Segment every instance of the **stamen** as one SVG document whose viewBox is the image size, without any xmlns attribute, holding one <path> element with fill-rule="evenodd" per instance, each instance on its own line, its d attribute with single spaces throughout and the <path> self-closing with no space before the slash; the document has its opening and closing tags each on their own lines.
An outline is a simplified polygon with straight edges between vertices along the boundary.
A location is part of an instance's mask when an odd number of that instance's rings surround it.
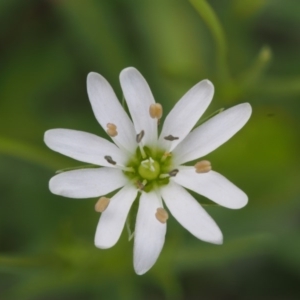
<svg viewBox="0 0 300 300">
<path fill-rule="evenodd" d="M 142 182 L 138 180 L 136 183 L 137 188 L 141 190 L 142 190 L 146 187 L 145 186 Z"/>
<path fill-rule="evenodd" d="M 136 135 L 136 142 L 139 143 L 141 142 L 142 138 L 143 138 L 145 133 L 143 129 L 139 134 Z"/>
<path fill-rule="evenodd" d="M 162 174 L 158 176 L 160 177 L 158 178 L 163 179 L 171 176 L 168 174 Z"/>
<path fill-rule="evenodd" d="M 135 172 L 135 171 L 133 167 L 127 167 L 121 164 L 119 164 L 115 161 L 113 160 L 111 156 L 104 156 L 104 157 L 108 163 L 112 164 L 113 165 L 126 172 L 136 173 Z"/>
<path fill-rule="evenodd" d="M 101 197 L 97 202 L 95 205 L 95 210 L 96 212 L 100 212 L 102 213 L 107 207 L 109 205 L 110 199 L 105 197 Z"/>
<path fill-rule="evenodd" d="M 109 136 L 114 137 L 118 135 L 117 128 L 117 126 L 116 125 L 112 123 L 108 123 L 107 126 L 108 129 L 106 131 Z"/>
<path fill-rule="evenodd" d="M 205 160 L 201 161 L 200 161 L 195 164 L 196 173 L 206 173 L 210 171 L 211 171 L 212 167 L 211 169 L 211 163 L 209 161 Z"/>
<path fill-rule="evenodd" d="M 175 177 L 179 171 L 178 169 L 175 169 L 166 174 L 162 174 L 158 177 L 161 179 L 163 179 L 169 177 Z"/>
<path fill-rule="evenodd" d="M 161 104 L 157 103 L 153 104 L 151 104 L 149 108 L 149 111 L 151 118 L 155 119 L 153 118 L 155 118 L 159 120 L 160 119 L 161 119 L 163 113 L 163 109 Z"/>
<path fill-rule="evenodd" d="M 116 165 L 116 163 L 112 158 L 111 156 L 104 156 L 104 157 L 108 163 L 113 164 L 111 165 Z"/>
<path fill-rule="evenodd" d="M 139 134 L 136 135 L 136 142 L 138 143 L 143 160 L 145 157 L 146 159 L 146 154 L 143 148 L 143 147 L 140 142 L 141 142 L 142 138 L 143 138 L 145 133 L 143 129 Z"/>
<path fill-rule="evenodd" d="M 161 158 L 161 162 L 164 162 L 167 158 L 172 156 L 172 153 L 170 152 L 165 152 Z"/>
<path fill-rule="evenodd" d="M 168 173 L 170 176 L 171 177 L 175 177 L 179 171 L 178 169 L 175 169 L 173 170 Z"/>
<path fill-rule="evenodd" d="M 115 124 L 111 123 L 107 123 L 107 128 L 115 130 L 117 129 L 117 126 Z"/>
<path fill-rule="evenodd" d="M 135 173 L 135 171 L 133 167 L 127 167 L 120 165 L 116 165 L 119 166 L 123 171 L 128 172 Z"/>
<path fill-rule="evenodd" d="M 168 213 L 165 209 L 161 207 L 162 208 L 157 208 L 157 212 L 156 212 L 155 216 L 159 222 L 164 223 L 162 224 L 166 223 L 166 222 L 169 217 Z"/>
<path fill-rule="evenodd" d="M 171 135 L 169 135 L 163 138 L 166 140 L 171 141 L 178 140 L 179 138 L 180 137 L 175 137 Z"/>
</svg>

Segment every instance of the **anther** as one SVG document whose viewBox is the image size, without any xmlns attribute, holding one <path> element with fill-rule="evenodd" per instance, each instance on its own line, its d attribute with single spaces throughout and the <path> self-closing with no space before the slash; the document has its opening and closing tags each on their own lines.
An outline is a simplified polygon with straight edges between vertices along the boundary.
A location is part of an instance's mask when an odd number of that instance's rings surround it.
<svg viewBox="0 0 300 300">
<path fill-rule="evenodd" d="M 166 222 L 169 217 L 168 213 L 165 209 L 161 207 L 162 208 L 157 208 L 157 210 L 155 216 L 159 222 L 164 223 L 162 224 L 166 223 Z"/>
<path fill-rule="evenodd" d="M 141 143 L 140 143 L 142 139 L 143 138 L 145 133 L 143 129 L 139 134 L 136 135 L 136 142 L 137 142 L 140 149 L 141 154 L 143 159 L 145 159 L 146 158 L 146 154 Z"/>
<path fill-rule="evenodd" d="M 151 118 L 155 119 L 155 118 L 159 120 L 160 119 L 161 119 L 163 113 L 163 109 L 161 104 L 157 103 L 153 104 L 151 104 L 149 108 L 149 111 Z"/>
<path fill-rule="evenodd" d="M 211 163 L 209 161 L 205 160 L 201 161 L 200 161 L 195 164 L 196 173 L 206 173 L 210 171 L 211 171 L 212 167 L 211 169 Z"/>
<path fill-rule="evenodd" d="M 139 143 L 141 142 L 142 138 L 143 138 L 145 133 L 143 129 L 139 134 L 136 135 L 136 142 Z"/>
<path fill-rule="evenodd" d="M 112 158 L 111 156 L 104 156 L 104 157 L 108 163 L 113 164 L 111 165 L 116 165 L 116 163 Z"/>
<path fill-rule="evenodd" d="M 169 135 L 163 138 L 166 140 L 171 141 L 178 140 L 179 138 L 180 137 L 175 137 L 171 135 Z"/>
<path fill-rule="evenodd" d="M 107 129 L 106 131 L 109 136 L 114 137 L 118 135 L 117 128 L 117 126 L 116 125 L 112 123 L 108 123 L 107 125 Z"/>
<path fill-rule="evenodd" d="M 161 162 L 164 162 L 167 158 L 172 156 L 172 153 L 170 152 L 165 152 L 161 158 Z"/>
<path fill-rule="evenodd" d="M 173 170 L 168 173 L 170 177 L 175 177 L 179 171 L 178 169 L 175 169 Z"/>
<path fill-rule="evenodd" d="M 136 183 L 136 185 L 139 190 L 143 190 L 145 187 L 145 186 L 142 182 L 138 180 Z"/>
<path fill-rule="evenodd" d="M 105 211 L 105 210 L 109 204 L 110 200 L 110 199 L 105 197 L 101 197 L 97 202 L 95 205 L 95 211 L 97 212 L 101 212 Z"/>
<path fill-rule="evenodd" d="M 165 174 L 162 174 L 158 177 L 161 179 L 172 177 L 174 177 L 178 174 L 179 170 L 177 169 L 175 169 Z"/>
</svg>

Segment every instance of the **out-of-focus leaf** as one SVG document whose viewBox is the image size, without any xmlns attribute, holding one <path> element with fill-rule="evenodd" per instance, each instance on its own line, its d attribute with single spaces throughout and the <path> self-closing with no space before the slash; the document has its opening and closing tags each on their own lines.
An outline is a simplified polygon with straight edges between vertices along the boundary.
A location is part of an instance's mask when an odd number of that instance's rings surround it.
<svg viewBox="0 0 300 300">
<path fill-rule="evenodd" d="M 24 142 L 24 143 L 14 140 L 2 137 L 0 137 L 0 154 L 2 154 L 10 156 L 30 162 L 53 170 L 57 169 L 63 165 L 63 159 L 59 158 L 54 158 L 56 155 L 49 151 L 40 149 L 39 148 Z"/>
<path fill-rule="evenodd" d="M 241 19 L 252 17 L 253 15 L 257 13 L 264 8 L 265 5 L 271 1 L 265 0 L 244 0 L 242 1 L 238 0 L 234 0 L 233 2 L 232 0 L 233 10 L 237 16 Z"/>
<path fill-rule="evenodd" d="M 300 96 L 300 77 L 278 78 L 274 78 L 270 77 L 261 81 L 259 85 L 254 89 L 253 93 L 256 95 L 260 95 L 266 97 L 274 97 L 284 99 L 285 101 L 289 101 L 289 99 L 295 99 L 293 98 L 289 98 L 295 96 Z"/>
<path fill-rule="evenodd" d="M 83 2 L 79 0 L 74 0 L 70 1 L 59 1 L 55 2 L 56 11 L 63 17 L 66 32 L 68 33 L 67 38 L 72 40 L 72 47 L 80 61 L 85 64 L 89 63 L 93 67 L 93 71 L 100 71 L 107 74 L 118 74 L 122 68 L 128 66 L 129 61 L 133 61 L 132 56 L 128 48 L 126 39 L 120 33 L 116 24 L 118 20 L 114 12 L 113 6 L 109 2 L 89 0 Z"/>
<path fill-rule="evenodd" d="M 264 252 L 275 243 L 274 237 L 270 236 L 266 234 L 257 234 L 259 235 L 246 237 L 230 241 L 226 241 L 222 246 L 217 246 L 207 245 L 200 248 L 196 246 L 182 247 L 179 248 L 176 254 L 176 257 L 171 257 L 176 260 L 177 268 L 182 269 L 205 267 L 209 265 L 214 266 L 226 263 L 247 256 L 252 256 L 258 253 Z"/>
<path fill-rule="evenodd" d="M 70 60 L 66 52 L 61 45 L 59 40 L 52 40 L 44 44 L 25 42 L 22 45 L 22 53 L 15 50 L 12 54 L 11 58 L 2 65 L 2 71 L 0 75 L 0 132 L 5 136 L 10 135 L 14 137 L 41 137 L 43 133 L 39 123 L 42 119 L 39 113 L 39 107 L 43 101 L 42 97 L 49 94 L 53 89 L 63 85 L 67 81 L 72 69 Z"/>
</svg>

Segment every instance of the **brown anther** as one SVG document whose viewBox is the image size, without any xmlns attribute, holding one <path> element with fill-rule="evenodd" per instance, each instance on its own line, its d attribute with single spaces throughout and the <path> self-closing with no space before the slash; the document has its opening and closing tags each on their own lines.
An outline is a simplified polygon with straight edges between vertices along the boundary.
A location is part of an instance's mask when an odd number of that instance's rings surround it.
<svg viewBox="0 0 300 300">
<path fill-rule="evenodd" d="M 162 224 L 166 223 L 166 222 L 169 217 L 168 213 L 165 209 L 161 207 L 162 208 L 157 208 L 157 212 L 156 212 L 155 216 L 159 222 L 164 223 Z"/>
<path fill-rule="evenodd" d="M 136 183 L 136 185 L 139 190 L 143 190 L 145 188 L 144 184 L 140 181 L 138 180 Z"/>
<path fill-rule="evenodd" d="M 196 173 L 206 173 L 210 171 L 211 171 L 212 167 L 211 169 L 211 163 L 209 161 L 205 160 L 201 161 L 200 161 L 195 164 Z"/>
<path fill-rule="evenodd" d="M 143 138 L 145 133 L 143 129 L 139 134 L 136 135 L 136 142 L 139 143 L 141 142 L 142 138 Z"/>
<path fill-rule="evenodd" d="M 171 141 L 178 140 L 179 138 L 180 137 L 175 137 L 171 135 L 169 135 L 163 138 L 166 140 Z"/>
<path fill-rule="evenodd" d="M 95 211 L 97 212 L 101 212 L 105 211 L 105 210 L 109 204 L 110 200 L 110 199 L 105 197 L 101 197 L 97 202 L 95 205 Z"/>
<path fill-rule="evenodd" d="M 111 165 L 116 165 L 116 163 L 112 158 L 111 156 L 104 156 L 104 157 L 108 163 L 113 164 Z"/>
<path fill-rule="evenodd" d="M 170 152 L 165 152 L 163 155 L 163 157 L 168 158 L 166 157 L 171 157 L 172 155 L 172 153 Z"/>
<path fill-rule="evenodd" d="M 165 152 L 161 158 L 161 160 L 162 162 L 166 160 L 167 158 L 172 156 L 172 153 L 170 152 Z"/>
<path fill-rule="evenodd" d="M 149 108 L 149 111 L 151 118 L 155 119 L 153 118 L 155 118 L 159 120 L 160 119 L 161 119 L 163 113 L 163 109 L 161 104 L 157 103 L 153 104 L 151 104 Z"/>
<path fill-rule="evenodd" d="M 108 123 L 107 125 L 107 129 L 106 131 L 109 136 L 114 137 L 118 135 L 117 128 L 117 126 L 116 125 L 112 123 Z"/>
<path fill-rule="evenodd" d="M 179 171 L 178 169 L 175 169 L 173 170 L 168 173 L 170 177 L 175 177 Z"/>
</svg>

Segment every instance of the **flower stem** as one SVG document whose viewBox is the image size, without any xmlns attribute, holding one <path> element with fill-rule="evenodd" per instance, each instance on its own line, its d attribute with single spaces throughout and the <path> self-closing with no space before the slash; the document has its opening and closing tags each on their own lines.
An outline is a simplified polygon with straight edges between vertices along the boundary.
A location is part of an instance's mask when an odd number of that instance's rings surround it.
<svg viewBox="0 0 300 300">
<path fill-rule="evenodd" d="M 218 71 L 220 78 L 224 83 L 230 79 L 230 74 L 227 59 L 227 44 L 225 34 L 223 30 L 222 26 L 217 16 L 209 4 L 204 0 L 190 0 L 191 3 L 197 11 L 200 16 L 206 24 L 212 35 L 215 41 L 217 50 L 216 56 Z"/>
</svg>

